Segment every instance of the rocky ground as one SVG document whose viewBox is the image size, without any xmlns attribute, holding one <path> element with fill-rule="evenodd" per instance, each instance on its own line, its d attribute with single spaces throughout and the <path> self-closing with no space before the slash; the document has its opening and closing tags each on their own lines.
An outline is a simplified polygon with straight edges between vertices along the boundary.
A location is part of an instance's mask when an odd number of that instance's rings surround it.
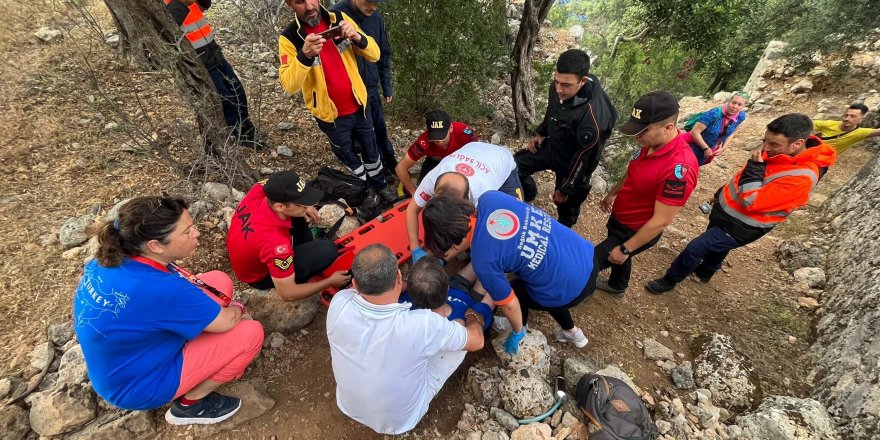
<svg viewBox="0 0 880 440">
<path fill-rule="evenodd" d="M 223 243 L 227 216 L 241 194 L 196 174 L 181 177 L 167 159 L 173 159 L 185 172 L 198 161 L 187 110 L 170 91 L 170 80 L 162 73 L 132 71 L 118 58 L 102 32 L 74 25 L 75 10 L 46 0 L 19 4 L 6 1 L 0 47 L 6 61 L 0 64 L 2 175 L 0 182 L 0 274 L 3 347 L 0 351 L 0 399 L 14 398 L 32 385 L 36 391 L 22 401 L 0 407 L 1 438 L 31 438 L 65 435 L 77 438 L 381 438 L 341 414 L 336 407 L 322 308 L 313 300 L 282 306 L 270 296 L 241 291 L 269 332 L 263 352 L 233 392 L 246 397 L 246 412 L 215 428 L 172 428 L 161 422 L 161 412 L 131 413 L 114 410 L 91 392 L 80 352 L 71 331 L 71 296 L 92 244 L 82 232 L 86 224 L 113 217 L 112 207 L 129 196 L 165 192 L 190 197 L 202 236 L 199 254 L 185 264 L 196 270 L 230 270 Z M 651 296 L 640 287 L 660 274 L 689 239 L 704 229 L 707 221 L 696 206 L 730 178 L 762 136 L 764 124 L 779 114 L 792 111 L 814 114 L 838 109 L 859 97 L 876 107 L 878 96 L 814 91 L 801 84 L 755 104 L 731 151 L 701 170 L 699 189 L 656 247 L 635 259 L 634 275 L 628 296 L 618 302 L 600 292 L 573 312 L 592 342 L 581 351 L 552 340 L 553 319 L 539 312 L 530 322 L 529 362 L 522 364 L 490 348 L 470 356 L 433 403 L 427 416 L 412 433 L 401 437 L 499 439 L 585 438 L 583 420 L 570 401 L 546 423 L 516 428 L 510 418 L 535 416 L 553 404 L 553 377 L 563 375 L 571 388 L 581 373 L 596 370 L 631 381 L 653 414 L 666 438 L 756 438 L 772 426 L 796 426 L 773 408 L 795 408 L 811 422 L 819 438 L 825 438 L 823 410 L 804 400 L 811 386 L 808 351 L 824 285 L 821 263 L 826 245 L 809 238 L 819 226 L 812 222 L 818 205 L 866 162 L 871 153 L 863 149 L 850 150 L 823 180 L 811 204 L 771 235 L 731 254 L 723 273 L 707 284 L 686 281 L 672 295 Z M 248 89 L 255 116 L 272 149 L 247 154 L 248 163 L 264 172 L 293 167 L 310 176 L 320 163 L 336 164 L 299 99 L 286 96 L 276 84 L 273 40 L 246 41 L 226 26 L 222 9 L 215 14 L 220 42 Z M 603 240 L 606 215 L 599 210 L 599 189 L 615 182 L 598 181 L 575 229 L 594 242 Z M 470 121 L 483 137 L 516 150 L 523 142 L 506 135 L 508 116 L 503 103 L 492 120 Z M 395 146 L 401 151 L 420 129 L 417 119 L 389 111 Z M 167 152 L 146 149 L 134 132 L 180 134 Z M 597 176 L 610 180 L 616 156 L 628 154 L 628 146 L 616 141 Z M 574 44 L 567 32 L 558 30 L 538 44 L 545 48 Z M 691 99 L 682 102 L 683 114 L 709 108 L 718 103 Z M 99 2 L 91 8 L 104 30 L 112 28 Z M 548 195 L 535 203 L 553 213 Z M 508 371 L 530 371 L 529 376 L 504 374 Z M 793 397 L 761 399 L 774 394 Z"/>
</svg>

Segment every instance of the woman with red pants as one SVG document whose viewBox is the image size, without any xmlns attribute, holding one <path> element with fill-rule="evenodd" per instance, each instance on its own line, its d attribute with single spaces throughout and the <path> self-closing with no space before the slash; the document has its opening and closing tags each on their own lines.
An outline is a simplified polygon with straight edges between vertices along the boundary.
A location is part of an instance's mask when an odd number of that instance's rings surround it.
<svg viewBox="0 0 880 440">
<path fill-rule="evenodd" d="M 89 377 L 96 392 L 113 405 L 130 410 L 141 410 L 158 408 L 174 400 L 165 417 L 170 424 L 207 424 L 220 422 L 232 416 L 241 406 L 240 399 L 219 394 L 214 390 L 222 384 L 239 378 L 260 350 L 264 335 L 261 324 L 251 319 L 243 305 L 232 300 L 233 286 L 229 276 L 217 270 L 196 276 L 173 262 L 194 255 L 199 235 L 184 199 L 169 197 L 138 197 L 119 208 L 119 219 L 102 224 L 98 235 L 100 246 L 96 259 L 87 264 L 74 297 L 74 325 L 85 359 Z"/>
</svg>

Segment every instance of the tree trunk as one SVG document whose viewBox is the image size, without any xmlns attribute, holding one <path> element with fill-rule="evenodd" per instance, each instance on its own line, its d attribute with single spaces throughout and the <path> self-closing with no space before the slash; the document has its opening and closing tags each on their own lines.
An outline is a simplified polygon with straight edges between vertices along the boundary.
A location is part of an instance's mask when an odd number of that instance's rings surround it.
<svg viewBox="0 0 880 440">
<path fill-rule="evenodd" d="M 517 136 L 522 136 L 526 134 L 527 125 L 535 119 L 534 101 L 533 72 L 531 60 L 531 55 L 542 24 L 555 0 L 525 0 L 520 25 L 512 52 L 511 57 L 515 64 L 511 74 L 512 101 L 514 113 L 515 125 L 514 129 Z"/>
<path fill-rule="evenodd" d="M 195 162 L 206 161 L 206 171 L 220 171 L 234 187 L 246 190 L 255 180 L 240 155 L 240 148 L 227 140 L 227 131 L 219 96 L 207 71 L 189 42 L 167 12 L 161 0 L 132 1 L 128 0 L 104 0 L 112 15 L 120 36 L 120 45 L 128 50 L 128 57 L 136 65 L 143 65 L 168 72 L 179 95 L 194 114 L 200 133 L 204 139 L 205 157 L 195 158 Z"/>
</svg>

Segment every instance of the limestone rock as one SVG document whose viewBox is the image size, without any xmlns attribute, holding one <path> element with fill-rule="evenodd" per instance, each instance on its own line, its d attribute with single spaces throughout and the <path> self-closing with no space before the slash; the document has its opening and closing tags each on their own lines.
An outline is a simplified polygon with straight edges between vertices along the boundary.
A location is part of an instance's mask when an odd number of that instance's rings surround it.
<svg viewBox="0 0 880 440">
<path fill-rule="evenodd" d="M 0 380 L 0 400 L 4 399 L 12 393 L 14 386 L 12 381 L 9 377 L 5 377 Z"/>
<path fill-rule="evenodd" d="M 273 332 L 268 336 L 267 336 L 263 342 L 263 348 L 267 348 L 274 349 L 281 348 L 286 342 L 286 338 L 281 334 L 277 332 Z"/>
<path fill-rule="evenodd" d="M 497 421 L 506 429 L 509 431 L 515 431 L 519 426 L 519 424 L 514 416 L 507 412 L 499 408 L 495 407 L 490 407 L 490 416 Z"/>
<path fill-rule="evenodd" d="M 84 383 L 88 380 L 86 365 L 83 354 L 82 349 L 80 345 L 76 345 L 62 355 L 58 369 L 58 376 L 57 383 L 72 385 Z"/>
<path fill-rule="evenodd" d="M 28 423 L 28 412 L 25 410 L 15 405 L 0 404 L 0 440 L 22 440 L 26 438 L 27 434 L 31 429 Z"/>
<path fill-rule="evenodd" d="M 840 438 L 834 428 L 834 424 L 825 408 L 817 401 L 810 399 L 801 399 L 785 396 L 772 396 L 765 399 L 754 413 L 737 418 L 737 425 L 742 429 L 744 438 L 752 440 L 836 440 Z"/>
<path fill-rule="evenodd" d="M 292 151 L 288 146 L 284 145 L 281 145 L 276 148 L 277 155 L 281 156 L 286 157 L 290 157 L 294 156 Z"/>
<path fill-rule="evenodd" d="M 791 87 L 790 92 L 795 94 L 804 93 L 808 92 L 812 90 L 814 85 L 810 80 L 806 79 L 802 79 Z"/>
<path fill-rule="evenodd" d="M 74 386 L 61 386 L 50 391 L 30 396 L 31 408 L 29 415 L 30 425 L 33 430 L 43 436 L 54 436 L 74 431 L 95 418 L 96 402 L 90 388 L 82 385 Z"/>
<path fill-rule="evenodd" d="M 823 266 L 826 259 L 826 252 L 819 247 L 815 246 L 808 247 L 800 240 L 784 241 L 777 249 L 774 254 L 783 269 L 792 272 L 800 268 L 807 267 L 818 267 Z"/>
<path fill-rule="evenodd" d="M 68 438 L 72 440 L 139 440 L 156 437 L 156 423 L 148 411 L 135 411 L 113 410 L 103 414 L 80 431 L 73 434 Z"/>
<path fill-rule="evenodd" d="M 53 353 L 54 348 L 50 342 L 43 343 L 40 343 L 35 346 L 30 353 L 30 366 L 36 370 L 42 370 Z"/>
<path fill-rule="evenodd" d="M 54 345 L 59 347 L 62 346 L 74 337 L 73 321 L 67 321 L 63 323 L 54 324 L 49 327 L 48 332 L 49 339 Z"/>
<path fill-rule="evenodd" d="M 484 432 L 480 438 L 480 440 L 510 440 L 510 438 L 506 432 L 498 431 L 488 431 Z"/>
<path fill-rule="evenodd" d="M 800 297 L 797 301 L 799 306 L 809 310 L 811 310 L 819 307 L 819 302 L 815 298 L 807 297 Z"/>
<path fill-rule="evenodd" d="M 634 383 L 632 379 L 628 374 L 624 372 L 618 367 L 614 365 L 608 365 L 603 369 L 595 372 L 595 374 L 607 376 L 612 377 L 619 379 L 623 381 L 633 389 L 636 394 L 640 396 L 644 394 L 643 390 Z"/>
<path fill-rule="evenodd" d="M 57 40 L 62 38 L 63 36 L 62 32 L 58 30 L 45 27 L 42 27 L 33 34 L 40 42 L 45 43 L 50 43 Z"/>
<path fill-rule="evenodd" d="M 281 122 L 277 124 L 277 129 L 281 131 L 287 131 L 291 130 L 295 128 L 295 124 L 288 122 Z"/>
<path fill-rule="evenodd" d="M 532 369 L 538 372 L 542 377 L 546 377 L 549 373 L 550 369 L 550 348 L 546 338 L 539 330 L 527 329 L 526 335 L 520 343 L 518 353 L 512 355 L 505 352 L 504 343 L 508 336 L 496 337 L 493 341 L 493 347 L 501 363 L 505 369 L 513 371 L 518 371 L 522 369 Z"/>
<path fill-rule="evenodd" d="M 643 342 L 644 355 L 647 359 L 654 360 L 674 360 L 674 352 L 670 349 L 654 339 L 650 338 L 646 338 Z"/>
<path fill-rule="evenodd" d="M 64 249 L 70 249 L 74 247 L 82 245 L 88 238 L 85 232 L 86 227 L 93 222 L 95 216 L 90 214 L 81 216 L 68 218 L 63 224 L 59 232 L 59 241 Z"/>
<path fill-rule="evenodd" d="M 113 221 L 118 219 L 119 214 L 119 209 L 133 198 L 127 198 L 115 204 L 103 217 L 105 221 Z"/>
<path fill-rule="evenodd" d="M 234 381 L 223 386 L 218 391 L 223 394 L 235 396 L 242 399 L 242 408 L 232 417 L 223 422 L 213 425 L 206 425 L 196 426 L 193 432 L 198 438 L 212 436 L 219 432 L 232 429 L 262 415 L 273 408 L 276 401 L 268 394 L 265 383 L 259 378 L 249 378 L 251 379 Z"/>
<path fill-rule="evenodd" d="M 794 271 L 793 275 L 795 280 L 806 284 L 813 288 L 817 288 L 821 289 L 825 287 L 826 279 L 826 275 L 823 269 L 816 267 L 803 267 Z"/>
<path fill-rule="evenodd" d="M 231 190 L 229 186 L 221 183 L 213 182 L 207 182 L 202 186 L 202 190 L 206 196 L 213 200 L 221 202 L 225 201 L 230 198 L 231 194 Z"/>
<path fill-rule="evenodd" d="M 263 324 L 266 332 L 278 332 L 282 334 L 289 334 L 306 326 L 313 320 L 320 308 L 320 299 L 315 295 L 298 301 L 286 302 L 279 297 L 275 290 L 272 289 L 264 292 L 257 291 L 249 298 L 248 308 L 252 316 Z"/>
<path fill-rule="evenodd" d="M 694 361 L 695 368 L 694 373 L 696 385 L 711 391 L 716 403 L 724 407 L 740 410 L 750 408 L 758 390 L 751 379 L 752 369 L 746 359 L 734 350 L 730 337 L 718 334 L 712 334 L 702 339 L 706 340 L 701 345 L 700 354 Z"/>
<path fill-rule="evenodd" d="M 513 370 L 502 376 L 500 384 L 500 391 L 503 408 L 516 417 L 525 418 L 538 416 L 548 410 L 554 404 L 553 390 L 544 380 L 542 375 L 535 370 L 524 368 Z"/>
<path fill-rule="evenodd" d="M 591 361 L 579 358 L 566 358 L 563 365 L 565 383 L 568 389 L 566 390 L 569 394 L 574 395 L 577 387 L 577 383 L 584 374 L 593 373 L 600 368 Z"/>
<path fill-rule="evenodd" d="M 673 381 L 677 388 L 688 390 L 695 388 L 694 373 L 690 362 L 685 362 L 673 368 L 670 373 Z"/>
<path fill-rule="evenodd" d="M 500 405 L 501 400 L 499 387 L 500 375 L 498 368 L 494 367 L 487 372 L 472 366 L 468 369 L 467 383 L 477 402 L 488 407 L 492 407 Z"/>
<path fill-rule="evenodd" d="M 552 436 L 552 431 L 549 425 L 541 423 L 534 423 L 522 426 L 511 433 L 511 440 L 551 440 Z"/>
<path fill-rule="evenodd" d="M 576 41 L 580 41 L 584 34 L 584 27 L 578 24 L 574 24 L 576 25 L 572 25 L 569 29 L 569 35 Z"/>
</svg>

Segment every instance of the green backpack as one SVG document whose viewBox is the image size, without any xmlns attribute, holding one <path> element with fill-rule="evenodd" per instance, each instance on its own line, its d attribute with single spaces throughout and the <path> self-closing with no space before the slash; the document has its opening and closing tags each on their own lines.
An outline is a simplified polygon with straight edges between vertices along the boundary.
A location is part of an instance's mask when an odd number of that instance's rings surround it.
<svg viewBox="0 0 880 440">
<path fill-rule="evenodd" d="M 691 116 L 685 123 L 683 127 L 685 131 L 690 131 L 703 115 L 710 111 L 717 110 L 718 112 L 718 116 L 721 117 L 721 111 L 720 106 L 712 109 L 697 113 Z"/>
</svg>

